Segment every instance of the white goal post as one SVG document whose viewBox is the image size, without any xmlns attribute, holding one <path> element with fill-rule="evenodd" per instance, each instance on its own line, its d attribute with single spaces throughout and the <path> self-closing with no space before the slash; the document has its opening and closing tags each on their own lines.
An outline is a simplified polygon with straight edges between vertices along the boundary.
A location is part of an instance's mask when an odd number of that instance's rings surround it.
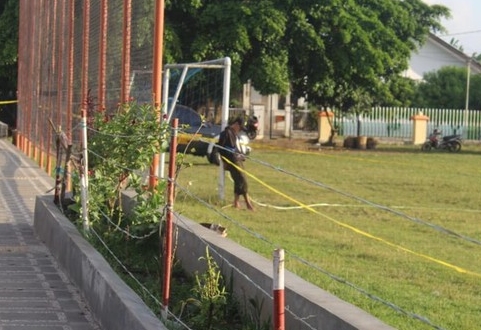
<svg viewBox="0 0 481 330">
<path fill-rule="evenodd" d="M 189 69 L 222 69 L 224 73 L 223 77 L 221 126 L 222 130 L 227 126 L 229 117 L 230 90 L 231 70 L 231 60 L 229 57 L 203 62 L 178 64 L 168 64 L 164 66 L 163 87 L 163 103 L 162 112 L 169 122 L 180 94 Z M 182 71 L 173 97 L 169 100 L 169 87 L 171 72 L 174 69 Z M 218 185 L 219 191 L 219 197 L 222 201 L 224 198 L 224 190 L 225 180 L 223 166 L 221 161 L 219 168 L 219 181 Z M 165 154 L 161 154 L 160 169 L 160 177 L 164 178 L 165 164 Z"/>
</svg>

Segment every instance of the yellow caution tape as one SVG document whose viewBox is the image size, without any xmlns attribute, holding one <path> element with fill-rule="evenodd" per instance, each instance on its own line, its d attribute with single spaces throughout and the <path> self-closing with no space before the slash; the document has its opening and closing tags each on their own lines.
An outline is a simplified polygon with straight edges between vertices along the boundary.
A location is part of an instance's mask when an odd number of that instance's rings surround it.
<svg viewBox="0 0 481 330">
<path fill-rule="evenodd" d="M 233 166 L 240 171 L 244 173 L 268 189 L 285 198 L 295 203 L 303 208 L 321 216 L 339 225 L 340 226 L 351 230 L 366 237 L 376 240 L 390 246 L 411 254 L 425 259 L 436 263 L 455 270 L 460 273 L 470 274 L 474 276 L 481 277 L 481 274 L 467 270 L 465 269 L 451 264 L 424 254 L 413 251 L 409 249 L 388 241 L 382 238 L 373 235 L 369 233 L 347 224 L 343 223 L 328 216 L 316 210 L 309 206 L 304 204 L 272 187 L 267 184 L 253 175 L 244 170 L 233 163 L 224 157 L 222 157 L 226 162 Z"/>
<path fill-rule="evenodd" d="M 9 104 L 18 103 L 18 100 L 12 100 L 10 101 L 0 101 L 0 105 L 5 104 Z"/>
</svg>

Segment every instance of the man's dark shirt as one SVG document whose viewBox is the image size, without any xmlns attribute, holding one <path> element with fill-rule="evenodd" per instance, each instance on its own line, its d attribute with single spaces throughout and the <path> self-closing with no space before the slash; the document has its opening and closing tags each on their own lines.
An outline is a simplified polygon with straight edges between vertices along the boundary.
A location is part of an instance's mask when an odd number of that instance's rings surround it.
<svg viewBox="0 0 481 330">
<path fill-rule="evenodd" d="M 236 164 L 236 160 L 235 153 L 239 151 L 236 148 L 237 137 L 234 131 L 231 127 L 227 126 L 224 131 L 220 133 L 218 144 L 222 147 L 219 151 L 221 155 L 230 161 Z"/>
</svg>

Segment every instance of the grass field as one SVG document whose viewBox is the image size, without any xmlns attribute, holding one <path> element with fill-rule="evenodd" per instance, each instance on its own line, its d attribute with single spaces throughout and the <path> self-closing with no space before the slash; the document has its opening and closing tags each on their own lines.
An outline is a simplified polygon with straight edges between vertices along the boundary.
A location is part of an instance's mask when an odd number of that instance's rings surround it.
<svg viewBox="0 0 481 330">
<path fill-rule="evenodd" d="M 464 146 L 459 154 L 444 152 L 422 153 L 417 146 L 378 146 L 377 150 L 363 151 L 331 150 L 309 151 L 306 145 L 287 141 L 279 146 L 256 143 L 251 158 L 245 162 L 251 194 L 256 206 L 255 212 L 231 208 L 233 184 L 226 175 L 225 200 L 219 200 L 218 179 L 219 169 L 202 158 L 187 156 L 185 160 L 193 165 L 179 171 L 178 184 L 189 192 L 178 190 L 174 210 L 199 222 L 220 223 L 228 228 L 228 237 L 270 259 L 274 248 L 281 247 L 286 250 L 286 268 L 318 286 L 359 307 L 398 329 L 481 329 L 481 146 Z"/>
</svg>

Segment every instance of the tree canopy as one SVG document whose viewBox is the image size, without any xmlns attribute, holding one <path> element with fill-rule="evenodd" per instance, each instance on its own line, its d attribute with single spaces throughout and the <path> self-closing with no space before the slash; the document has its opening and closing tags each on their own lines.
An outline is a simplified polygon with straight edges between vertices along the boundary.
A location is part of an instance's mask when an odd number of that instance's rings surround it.
<svg viewBox="0 0 481 330">
<path fill-rule="evenodd" d="M 456 67 L 444 67 L 437 71 L 424 74 L 423 81 L 418 85 L 414 104 L 418 107 L 450 109 L 464 109 L 466 105 L 467 69 Z M 481 75 L 471 75 L 469 86 L 469 109 L 481 109 Z"/>
<path fill-rule="evenodd" d="M 346 110 L 350 109 L 362 99 L 370 98 L 375 102 L 390 102 L 393 97 L 389 82 L 407 68 L 411 52 L 424 42 L 430 32 L 442 31 L 441 18 L 450 16 L 448 8 L 438 5 L 427 5 L 421 0 L 394 1 L 390 0 L 259 0 L 255 1 L 227 0 L 193 0 L 189 1 L 171 0 L 167 5 L 165 18 L 170 44 L 166 43 L 166 54 L 176 61 L 197 61 L 227 56 L 231 57 L 233 62 L 233 77 L 242 83 L 251 78 L 253 86 L 263 94 L 284 93 L 290 85 L 295 97 L 307 96 L 311 102 L 319 105 L 340 107 Z"/>
</svg>

